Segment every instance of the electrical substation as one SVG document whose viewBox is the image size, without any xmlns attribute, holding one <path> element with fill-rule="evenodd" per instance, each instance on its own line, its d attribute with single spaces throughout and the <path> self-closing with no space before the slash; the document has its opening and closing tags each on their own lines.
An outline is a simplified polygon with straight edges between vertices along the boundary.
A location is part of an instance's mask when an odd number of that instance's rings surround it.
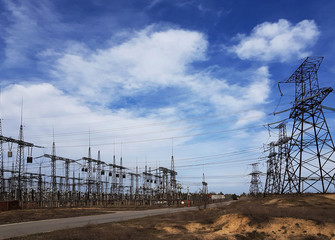
<svg viewBox="0 0 335 240">
<path fill-rule="evenodd" d="M 131 171 L 123 164 L 121 156 L 118 164 L 115 155 L 114 155 L 111 163 L 101 160 L 101 155 L 99 150 L 96 159 L 92 157 L 91 148 L 89 145 L 87 155 L 78 159 L 71 159 L 56 155 L 56 145 L 53 141 L 51 154 L 45 154 L 41 156 L 32 156 L 33 148 L 43 148 L 43 147 L 24 141 L 22 119 L 19 134 L 19 139 L 3 136 L 2 131 L 1 118 L 0 120 L 0 165 L 1 169 L 0 176 L 0 201 L 8 203 L 15 203 L 20 204 L 20 207 L 59 207 L 63 206 L 70 207 L 78 206 L 141 205 L 149 205 L 158 204 L 175 205 L 180 203 L 182 186 L 176 180 L 177 173 L 174 169 L 174 160 L 172 155 L 171 160 L 171 168 L 159 167 L 154 169 L 145 166 L 145 172 L 139 172 L 136 166 L 136 172 Z M 41 164 L 35 173 L 27 171 L 28 165 L 42 158 L 46 161 Z M 8 143 L 8 150 L 6 155 L 4 152 L 4 145 Z M 61 165 L 64 170 L 57 172 L 57 166 Z M 16 156 L 12 151 L 16 149 Z"/>
</svg>

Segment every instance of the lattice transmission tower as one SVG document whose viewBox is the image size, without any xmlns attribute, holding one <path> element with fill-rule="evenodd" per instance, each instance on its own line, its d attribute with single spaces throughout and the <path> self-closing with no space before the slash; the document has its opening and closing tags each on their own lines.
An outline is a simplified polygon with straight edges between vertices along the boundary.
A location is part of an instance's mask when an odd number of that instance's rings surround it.
<svg viewBox="0 0 335 240">
<path fill-rule="evenodd" d="M 4 140 L 0 139 L 0 201 L 3 200 L 4 195 L 5 191 L 5 186 L 4 169 L 4 158 L 3 145 L 3 141 Z M 0 136 L 2 136 L 2 123 L 1 114 L 0 117 Z"/>
<path fill-rule="evenodd" d="M 16 199 L 21 200 L 22 194 L 22 180 L 25 173 L 24 151 L 24 149 L 25 145 L 20 143 L 23 143 L 24 139 L 23 134 L 22 113 L 22 109 L 21 111 L 21 121 L 19 135 L 19 143 L 18 143 L 16 159 L 15 166 L 15 177 L 16 195 Z"/>
<path fill-rule="evenodd" d="M 286 164 L 286 162 L 288 154 L 288 143 L 291 139 L 287 136 L 286 123 L 287 122 L 283 122 L 278 125 L 275 128 L 279 130 L 279 135 L 278 140 L 275 144 L 277 147 L 277 158 L 275 167 L 274 172 L 275 170 L 275 176 L 274 193 L 279 194 L 282 192 L 282 181 L 284 173 L 283 164 L 287 165 Z"/>
<path fill-rule="evenodd" d="M 254 196 L 258 195 L 261 191 L 261 184 L 260 175 L 263 173 L 258 170 L 258 163 L 255 163 L 251 164 L 252 168 L 252 172 L 248 175 L 251 175 L 251 179 L 249 193 L 250 195 L 254 195 Z"/>
<path fill-rule="evenodd" d="M 201 191 L 202 194 L 207 195 L 208 193 L 208 184 L 205 180 L 205 175 L 203 172 L 202 190 Z"/>
<path fill-rule="evenodd" d="M 282 193 L 291 193 L 289 192 L 303 193 L 308 191 L 321 193 L 325 193 L 329 192 L 334 183 L 335 169 L 335 162 L 332 158 L 335 150 L 334 145 L 322 108 L 321 103 L 333 89 L 329 87 L 321 88 L 319 86 L 317 72 L 324 57 L 307 57 L 304 61 L 292 75 L 289 79 L 282 83 L 295 83 L 295 100 L 291 109 L 290 118 L 294 120 L 291 138 L 288 145 L 288 155 L 286 159 L 286 164 L 283 182 Z"/>
<path fill-rule="evenodd" d="M 269 153 L 267 163 L 267 167 L 266 180 L 264 190 L 264 195 L 267 194 L 271 194 L 275 193 L 276 186 L 277 180 L 277 176 L 275 171 L 277 167 L 277 157 L 276 159 L 277 154 L 275 148 L 275 142 L 271 142 L 269 145 Z"/>
</svg>

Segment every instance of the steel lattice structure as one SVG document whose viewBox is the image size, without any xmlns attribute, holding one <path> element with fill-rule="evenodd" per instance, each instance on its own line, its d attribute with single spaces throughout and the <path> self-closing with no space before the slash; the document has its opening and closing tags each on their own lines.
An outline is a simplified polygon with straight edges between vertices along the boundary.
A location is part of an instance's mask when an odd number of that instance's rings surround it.
<svg viewBox="0 0 335 240">
<path fill-rule="evenodd" d="M 202 190 L 201 191 L 202 194 L 207 195 L 208 193 L 208 184 L 205 180 L 205 175 L 203 172 Z"/>
<path fill-rule="evenodd" d="M 335 169 L 335 162 L 332 158 L 334 153 L 334 145 L 322 108 L 321 103 L 333 89 L 329 87 L 323 88 L 319 87 L 317 72 L 324 57 L 308 57 L 298 68 L 285 83 L 295 83 L 295 100 L 289 117 L 294 120 L 291 138 L 289 144 L 285 170 L 283 182 L 282 193 L 298 192 L 296 193 L 312 192 L 325 193 L 329 192 L 334 183 Z"/>
<path fill-rule="evenodd" d="M 262 174 L 258 169 L 258 163 L 253 163 L 252 165 L 251 163 L 253 170 L 252 168 L 252 172 L 248 175 L 251 175 L 251 179 L 249 193 L 251 195 L 258 195 L 261 191 L 261 184 L 260 175 Z"/>
<path fill-rule="evenodd" d="M 0 190 L 1 196 L 0 194 L 0 199 L 1 201 L 3 197 L 2 195 L 4 194 L 5 190 L 4 173 L 4 158 L 3 145 L 3 141 L 4 140 L 0 139 Z M 0 134 L 2 137 L 2 121 L 0 117 Z"/>
<path fill-rule="evenodd" d="M 278 126 L 274 127 L 279 130 L 279 135 L 278 140 L 275 145 L 277 146 L 278 150 L 276 161 L 275 170 L 275 176 L 274 193 L 279 194 L 281 193 L 282 188 L 283 170 L 284 172 L 283 165 L 287 159 L 288 151 L 288 143 L 290 139 L 287 135 L 286 126 L 286 122 L 282 122 Z"/>
<path fill-rule="evenodd" d="M 264 194 L 271 194 L 275 193 L 277 178 L 275 170 L 277 165 L 277 157 L 276 159 L 277 154 L 275 150 L 275 142 L 271 142 L 269 145 L 269 153 L 267 163 L 267 169 L 266 180 L 264 190 Z"/>
</svg>

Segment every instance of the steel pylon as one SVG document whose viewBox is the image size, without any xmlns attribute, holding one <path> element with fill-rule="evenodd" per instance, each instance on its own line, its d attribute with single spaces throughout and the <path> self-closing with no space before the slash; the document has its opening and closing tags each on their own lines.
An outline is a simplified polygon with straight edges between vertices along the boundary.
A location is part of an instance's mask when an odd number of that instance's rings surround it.
<svg viewBox="0 0 335 240">
<path fill-rule="evenodd" d="M 277 176 L 276 174 L 277 158 L 277 154 L 275 150 L 275 142 L 271 142 L 269 145 L 269 153 L 267 163 L 267 171 L 265 184 L 264 191 L 264 195 L 267 194 L 271 194 L 275 193 L 276 189 Z"/>
<path fill-rule="evenodd" d="M 263 173 L 258 170 L 258 163 L 253 163 L 252 166 L 252 172 L 248 175 L 251 175 L 251 179 L 249 191 L 249 194 L 252 195 L 256 196 L 257 195 L 261 192 L 261 184 L 260 175 Z"/>
<path fill-rule="evenodd" d="M 295 100 L 289 117 L 294 120 L 291 138 L 289 144 L 285 170 L 283 182 L 282 193 L 287 193 L 294 192 L 299 193 L 310 192 L 327 193 L 334 187 L 335 163 L 333 156 L 335 150 L 334 145 L 322 108 L 321 103 L 333 89 L 329 87 L 323 88 L 319 87 L 317 72 L 324 57 L 308 57 L 298 68 L 285 83 L 295 83 Z"/>
</svg>

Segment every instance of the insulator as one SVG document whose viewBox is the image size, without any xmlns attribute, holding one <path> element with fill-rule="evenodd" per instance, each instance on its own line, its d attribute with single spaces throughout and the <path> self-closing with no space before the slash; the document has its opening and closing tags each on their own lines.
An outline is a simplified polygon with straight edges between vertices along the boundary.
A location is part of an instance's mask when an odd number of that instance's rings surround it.
<svg viewBox="0 0 335 240">
<path fill-rule="evenodd" d="M 12 151 L 8 151 L 8 156 L 10 159 L 13 155 Z"/>
<path fill-rule="evenodd" d="M 105 171 L 103 169 L 101 172 L 101 175 L 104 175 L 105 173 Z"/>
<path fill-rule="evenodd" d="M 119 174 L 116 174 L 117 179 L 119 176 Z"/>
<path fill-rule="evenodd" d="M 32 163 L 33 162 L 33 158 L 29 156 L 27 158 L 27 163 Z"/>
<path fill-rule="evenodd" d="M 109 172 L 109 176 L 111 177 L 112 176 L 112 172 Z"/>
<path fill-rule="evenodd" d="M 126 178 L 126 175 L 124 173 L 123 178 Z"/>
</svg>

